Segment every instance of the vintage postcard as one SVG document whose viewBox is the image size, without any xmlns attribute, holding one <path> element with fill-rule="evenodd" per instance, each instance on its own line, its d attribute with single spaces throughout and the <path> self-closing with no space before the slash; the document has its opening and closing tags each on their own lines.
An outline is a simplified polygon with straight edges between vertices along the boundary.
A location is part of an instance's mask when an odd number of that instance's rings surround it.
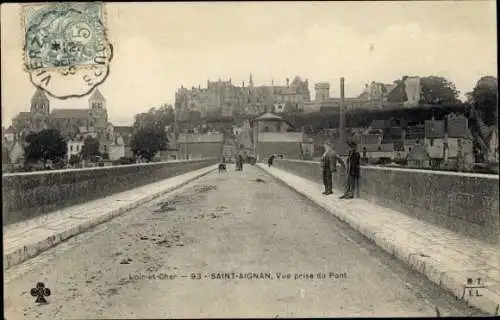
<svg viewBox="0 0 500 320">
<path fill-rule="evenodd" d="M 2 182 L 4 318 L 9 320 L 104 319 L 362 317 L 500 316 L 500 244 L 497 44 L 496 1 L 476 1 L 116 2 L 70 2 L 6 3 L 1 5 Z"/>
</svg>

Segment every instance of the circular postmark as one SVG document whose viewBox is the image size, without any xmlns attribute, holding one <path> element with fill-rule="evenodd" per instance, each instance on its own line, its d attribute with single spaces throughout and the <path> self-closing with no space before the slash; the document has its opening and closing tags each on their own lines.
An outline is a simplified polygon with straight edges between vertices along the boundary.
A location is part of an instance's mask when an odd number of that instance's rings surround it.
<svg viewBox="0 0 500 320">
<path fill-rule="evenodd" d="M 109 73 L 109 66 L 112 56 L 112 47 L 106 37 L 104 22 L 103 3 L 56 3 L 30 6 L 24 8 L 25 43 L 24 50 L 25 70 L 29 73 L 30 79 L 34 85 L 44 90 L 52 96 L 61 99 L 86 95 L 96 86 L 102 83 Z"/>
</svg>

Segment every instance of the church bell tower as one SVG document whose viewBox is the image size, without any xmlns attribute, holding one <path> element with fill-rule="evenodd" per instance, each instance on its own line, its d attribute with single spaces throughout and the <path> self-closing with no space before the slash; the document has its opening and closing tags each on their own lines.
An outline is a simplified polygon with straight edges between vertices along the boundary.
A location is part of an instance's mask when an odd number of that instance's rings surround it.
<svg viewBox="0 0 500 320">
<path fill-rule="evenodd" d="M 91 123 L 90 125 L 94 127 L 99 133 L 104 133 L 106 130 L 108 122 L 108 116 L 106 108 L 106 101 L 105 99 L 97 88 L 89 99 L 89 106 L 91 118 Z"/>
<path fill-rule="evenodd" d="M 50 114 L 49 100 L 45 94 L 42 89 L 38 88 L 37 89 L 31 100 L 30 114 L 31 122 L 30 129 L 34 132 L 38 132 L 49 127 L 49 112 Z"/>
</svg>

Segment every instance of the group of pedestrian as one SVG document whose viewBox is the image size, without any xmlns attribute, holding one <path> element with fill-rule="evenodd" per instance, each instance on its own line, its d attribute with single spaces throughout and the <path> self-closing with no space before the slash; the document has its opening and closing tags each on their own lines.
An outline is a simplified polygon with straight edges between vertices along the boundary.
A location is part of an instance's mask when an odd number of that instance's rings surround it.
<svg viewBox="0 0 500 320">
<path fill-rule="evenodd" d="M 325 151 L 320 161 L 320 166 L 322 171 L 323 181 L 325 188 L 324 195 L 329 195 L 333 193 L 333 176 L 337 171 L 337 161 L 346 172 L 345 190 L 344 194 L 339 199 L 350 199 L 354 198 L 354 193 L 356 192 L 358 197 L 359 189 L 360 163 L 361 157 L 357 149 L 357 144 L 354 142 L 349 142 L 349 151 L 346 164 L 342 158 L 337 155 L 331 142 L 327 141 L 324 145 Z"/>
</svg>

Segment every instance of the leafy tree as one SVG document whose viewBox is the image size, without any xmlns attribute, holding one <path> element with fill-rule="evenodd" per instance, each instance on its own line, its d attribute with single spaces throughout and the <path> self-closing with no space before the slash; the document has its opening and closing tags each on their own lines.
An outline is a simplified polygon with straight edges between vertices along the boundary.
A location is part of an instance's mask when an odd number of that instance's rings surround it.
<svg viewBox="0 0 500 320">
<path fill-rule="evenodd" d="M 83 146 L 82 145 L 81 155 L 83 159 L 87 160 L 91 159 L 93 161 L 96 156 L 100 155 L 99 150 L 99 141 L 96 139 L 92 137 L 89 136 L 85 138 Z"/>
<path fill-rule="evenodd" d="M 168 139 L 165 130 L 161 130 L 152 128 L 141 128 L 134 133 L 131 140 L 131 147 L 132 151 L 136 156 L 140 156 L 148 161 L 151 161 L 157 152 L 161 150 L 165 150 L 168 145 Z"/>
<path fill-rule="evenodd" d="M 433 104 L 452 103 L 456 103 L 458 99 L 459 92 L 456 88 L 454 84 L 450 81 L 443 77 L 435 76 L 428 76 L 420 79 L 421 85 L 421 98 L 420 103 L 425 104 Z"/>
<path fill-rule="evenodd" d="M 164 130 L 165 126 L 171 125 L 175 120 L 175 115 L 174 108 L 170 105 L 163 105 L 156 108 L 154 107 L 146 112 L 138 114 L 135 117 L 134 125 L 133 125 L 136 130 L 143 128 L 153 128 L 157 130 Z"/>
<path fill-rule="evenodd" d="M 8 149 L 3 143 L 2 146 L 2 165 L 8 165 L 10 162 L 9 150 Z"/>
<path fill-rule="evenodd" d="M 67 153 L 67 145 L 65 140 L 60 133 L 60 132 L 54 129 L 41 130 L 39 133 L 31 133 L 26 138 L 27 145 L 24 150 L 25 158 L 28 162 L 34 162 L 43 161 L 45 167 L 48 160 L 55 162 L 64 158 Z"/>
<path fill-rule="evenodd" d="M 488 125 L 493 125 L 496 123 L 497 119 L 498 106 L 497 93 L 498 88 L 497 79 L 491 76 L 485 76 L 480 79 L 477 83 L 472 92 L 467 94 L 468 99 L 471 103 L 475 105 L 477 109 L 481 114 L 483 121 Z"/>
</svg>

